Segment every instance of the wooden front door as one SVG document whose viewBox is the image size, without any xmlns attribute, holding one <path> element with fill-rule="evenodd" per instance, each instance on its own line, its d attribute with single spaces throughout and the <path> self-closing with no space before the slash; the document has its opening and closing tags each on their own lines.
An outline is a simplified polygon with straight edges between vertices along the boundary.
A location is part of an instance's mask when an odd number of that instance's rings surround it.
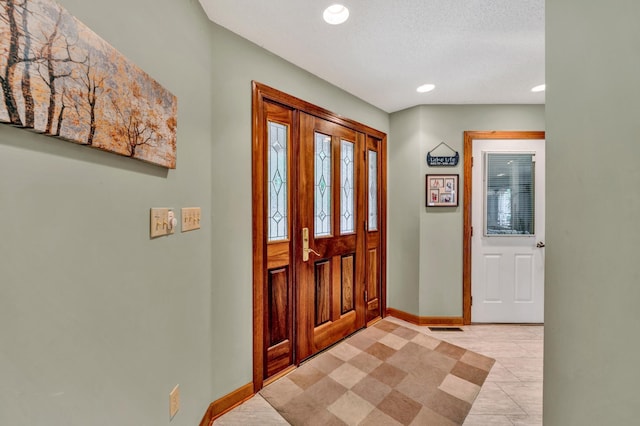
<svg viewBox="0 0 640 426">
<path fill-rule="evenodd" d="M 386 134 L 260 84 L 254 82 L 253 117 L 253 237 L 254 391 L 261 389 L 264 384 L 295 367 L 303 360 L 385 315 L 385 236 Z"/>
<path fill-rule="evenodd" d="M 299 236 L 296 261 L 298 292 L 298 359 L 304 359 L 347 336 L 365 325 L 364 307 L 364 194 L 364 135 L 353 130 L 301 112 L 300 117 L 300 152 L 299 156 L 297 225 Z"/>
</svg>

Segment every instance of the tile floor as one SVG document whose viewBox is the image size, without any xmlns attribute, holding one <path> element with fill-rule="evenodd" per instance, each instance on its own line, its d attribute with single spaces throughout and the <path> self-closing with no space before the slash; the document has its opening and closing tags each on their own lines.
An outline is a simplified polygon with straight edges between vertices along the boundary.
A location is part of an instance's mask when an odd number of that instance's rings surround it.
<svg viewBox="0 0 640 426">
<path fill-rule="evenodd" d="M 426 327 L 419 327 L 395 318 L 386 317 L 391 321 L 445 341 L 496 359 L 495 363 L 479 393 L 464 423 L 465 426 L 542 425 L 543 330 L 543 326 L 513 325 L 476 325 L 463 327 L 464 332 L 432 332 Z M 259 394 L 213 422 L 215 426 L 289 425 Z"/>
</svg>

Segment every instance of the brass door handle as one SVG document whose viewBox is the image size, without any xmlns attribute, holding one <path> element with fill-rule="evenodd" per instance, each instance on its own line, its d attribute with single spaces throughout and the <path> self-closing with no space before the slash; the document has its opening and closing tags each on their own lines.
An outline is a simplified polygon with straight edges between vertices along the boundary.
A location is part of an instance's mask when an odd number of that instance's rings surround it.
<svg viewBox="0 0 640 426">
<path fill-rule="evenodd" d="M 309 247 L 309 232 L 308 228 L 304 228 L 302 229 L 303 251 L 303 261 L 306 262 L 309 260 L 309 253 L 313 253 L 317 255 L 318 256 L 322 256 L 318 252 Z"/>
</svg>

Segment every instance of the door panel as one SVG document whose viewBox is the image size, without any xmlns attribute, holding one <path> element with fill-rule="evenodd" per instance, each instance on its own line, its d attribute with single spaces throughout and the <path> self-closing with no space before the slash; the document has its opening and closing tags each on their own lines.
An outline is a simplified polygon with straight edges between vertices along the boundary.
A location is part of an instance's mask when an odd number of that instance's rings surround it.
<svg viewBox="0 0 640 426">
<path fill-rule="evenodd" d="M 301 254 L 296 260 L 298 291 L 298 360 L 304 359 L 364 326 L 364 227 L 355 225 L 364 223 L 364 209 L 360 200 L 364 194 L 364 182 L 358 175 L 363 166 L 356 153 L 363 152 L 363 135 L 347 128 L 301 112 L 300 121 L 299 190 L 297 200 L 297 221 L 298 233 L 302 235 L 302 229 L 307 228 L 309 237 L 309 260 L 303 260 L 302 253 L 305 249 L 302 242 L 296 246 Z"/>
<path fill-rule="evenodd" d="M 369 136 L 367 140 L 366 160 L 367 164 L 367 206 L 366 259 L 366 290 L 365 295 L 366 301 L 365 314 L 367 323 L 382 317 L 382 305 L 379 298 L 382 293 L 381 288 L 382 284 L 381 275 L 381 231 L 380 216 L 381 207 L 380 198 L 381 179 L 380 168 L 381 156 L 379 152 L 381 141 Z"/>
<path fill-rule="evenodd" d="M 269 271 L 269 310 L 269 347 L 288 339 L 288 326 L 289 320 L 286 307 L 288 303 L 288 268 L 281 268 Z"/>
<path fill-rule="evenodd" d="M 292 265 L 290 259 L 292 251 L 290 213 L 291 198 L 291 140 L 293 125 L 293 111 L 276 104 L 266 103 L 265 108 L 266 131 L 264 152 L 265 164 L 265 172 L 263 176 L 265 198 L 266 224 L 266 277 L 263 292 L 264 297 L 263 305 L 265 329 L 264 334 L 264 377 L 269 377 L 285 369 L 294 363 L 293 324 L 293 288 Z"/>
<path fill-rule="evenodd" d="M 544 319 L 544 250 L 537 244 L 544 241 L 545 223 L 544 217 L 545 171 L 544 140 L 538 139 L 514 140 L 500 140 L 485 139 L 473 141 L 473 156 L 476 161 L 472 171 L 473 180 L 472 227 L 471 247 L 472 253 L 471 269 L 473 302 L 471 308 L 473 322 L 513 323 L 542 323 Z"/>
<path fill-rule="evenodd" d="M 290 304 L 289 267 L 272 270 L 269 270 L 268 287 L 269 302 L 267 311 L 268 315 L 267 340 L 267 375 L 271 376 L 292 364 L 292 348 L 290 332 L 290 313 L 288 307 Z"/>
<path fill-rule="evenodd" d="M 355 254 L 342 256 L 341 283 L 341 295 L 342 300 L 340 314 L 345 314 L 351 311 L 355 308 L 354 298 L 355 286 L 354 288 L 355 270 Z"/>
<path fill-rule="evenodd" d="M 332 282 L 330 261 L 326 260 L 322 260 L 315 263 L 315 308 L 315 326 L 319 326 L 331 320 L 330 314 L 331 312 L 331 288 Z"/>
</svg>

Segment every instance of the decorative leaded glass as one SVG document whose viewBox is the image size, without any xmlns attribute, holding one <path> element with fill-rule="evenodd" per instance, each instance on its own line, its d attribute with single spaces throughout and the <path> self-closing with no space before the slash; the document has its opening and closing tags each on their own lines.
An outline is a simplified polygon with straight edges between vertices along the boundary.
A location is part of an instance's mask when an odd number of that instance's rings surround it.
<svg viewBox="0 0 640 426">
<path fill-rule="evenodd" d="M 378 230 L 378 165 L 377 152 L 369 149 L 368 154 L 369 165 L 368 178 L 369 185 L 368 192 L 368 227 L 369 231 L 373 231 Z"/>
<path fill-rule="evenodd" d="M 331 148 L 331 137 L 320 133 L 315 133 L 315 159 L 314 163 L 315 177 L 315 205 L 314 209 L 315 223 L 315 236 L 331 236 L 331 177 L 332 173 Z"/>
<path fill-rule="evenodd" d="M 288 237 L 288 205 L 287 158 L 288 132 L 287 126 L 273 122 L 268 122 L 268 138 L 269 142 L 268 161 L 268 241 L 286 240 Z"/>
<path fill-rule="evenodd" d="M 354 143 L 343 140 L 341 142 L 341 198 L 340 196 L 341 205 L 340 230 L 341 234 L 352 233 L 355 231 L 355 208 L 354 185 Z"/>
</svg>

